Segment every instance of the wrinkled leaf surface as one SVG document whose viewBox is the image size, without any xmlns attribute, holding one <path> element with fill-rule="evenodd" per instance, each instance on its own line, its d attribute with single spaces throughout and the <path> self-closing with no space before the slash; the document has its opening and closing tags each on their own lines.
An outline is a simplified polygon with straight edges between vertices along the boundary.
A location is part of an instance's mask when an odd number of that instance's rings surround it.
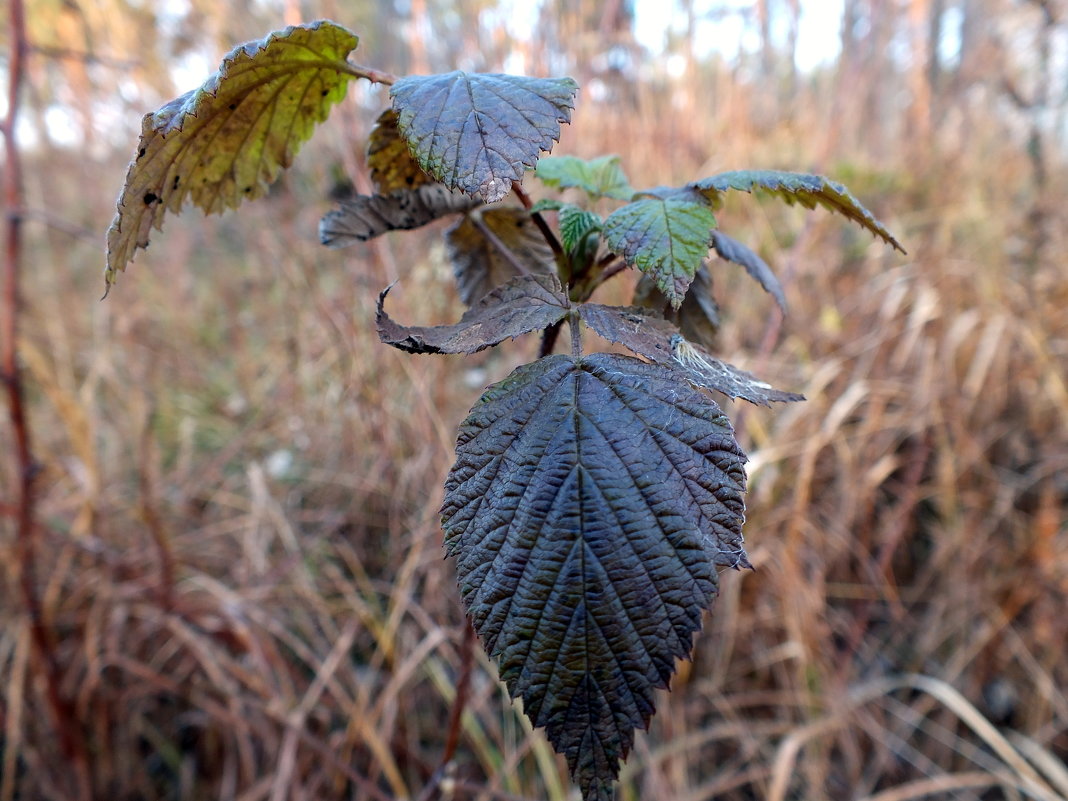
<svg viewBox="0 0 1068 801">
<path fill-rule="evenodd" d="M 595 213 L 572 204 L 564 204 L 558 211 L 560 237 L 564 248 L 570 253 L 574 252 L 585 240 L 589 234 L 602 229 L 603 222 L 600 216 Z"/>
<path fill-rule="evenodd" d="M 465 304 L 471 305 L 492 290 L 518 275 L 551 273 L 556 268 L 552 250 L 524 208 L 512 206 L 494 206 L 476 209 L 448 229 L 445 235 L 446 248 L 457 282 L 459 295 Z"/>
<path fill-rule="evenodd" d="M 695 273 L 708 253 L 710 233 L 716 220 L 707 204 L 671 198 L 643 197 L 616 210 L 605 219 L 603 232 L 607 246 L 631 264 L 650 275 L 675 309 L 681 305 Z"/>
<path fill-rule="evenodd" d="M 904 254 L 904 248 L 882 224 L 842 185 L 819 175 L 763 170 L 746 170 L 721 173 L 688 185 L 703 194 L 716 209 L 722 205 L 724 194 L 730 190 L 750 192 L 761 190 L 771 193 L 791 204 L 796 202 L 812 210 L 818 204 L 857 223 Z"/>
<path fill-rule="evenodd" d="M 480 196 L 486 203 L 501 200 L 510 190 L 513 181 L 521 180 L 525 167 L 534 167 L 541 151 L 548 151 L 560 135 L 560 124 L 569 122 L 577 85 L 571 78 L 547 79 L 498 74 L 475 74 L 456 71 L 445 74 L 404 77 L 391 87 L 394 108 L 398 113 L 398 126 L 420 167 L 450 188 Z"/>
<path fill-rule="evenodd" d="M 315 125 L 325 119 L 331 106 L 343 98 L 350 76 L 344 72 L 346 55 L 357 46 L 358 37 L 335 23 L 323 21 L 289 28 L 235 48 L 225 57 L 219 70 L 200 87 L 144 116 L 137 154 L 129 168 L 117 206 L 117 214 L 108 231 L 106 281 L 109 287 L 132 259 L 137 248 L 147 247 L 152 226 L 160 230 L 165 212 L 178 213 L 188 199 L 207 213 L 219 212 L 262 195 L 281 169 L 289 166 L 300 145 L 309 138 Z"/>
<path fill-rule="evenodd" d="M 377 332 L 382 342 L 411 353 L 472 353 L 497 344 L 505 339 L 545 328 L 561 320 L 568 313 L 569 302 L 555 275 L 520 276 L 488 294 L 466 312 L 458 324 L 438 326 L 403 326 L 391 319 L 384 310 L 384 303 L 389 287 L 379 295 L 376 319 Z"/>
<path fill-rule="evenodd" d="M 645 309 L 638 307 L 619 307 L 585 303 L 578 308 L 581 318 L 600 336 L 623 345 L 629 349 L 657 363 L 680 370 L 685 379 L 696 385 L 721 392 L 731 397 L 741 398 L 760 405 L 768 405 L 772 401 L 783 402 L 804 400 L 803 396 L 777 390 L 748 373 L 715 358 L 699 347 L 688 342 L 674 325 Z"/>
<path fill-rule="evenodd" d="M 479 205 L 481 201 L 457 191 L 450 191 L 439 183 L 421 185 L 414 190 L 402 189 L 386 195 L 358 195 L 352 199 L 340 203 L 336 209 L 324 215 L 319 226 L 320 243 L 332 248 L 344 247 L 376 237 L 393 230 L 408 230 L 420 227 L 444 216 L 467 211 Z"/>
<path fill-rule="evenodd" d="M 539 161 L 535 173 L 538 178 L 548 186 L 556 188 L 580 188 L 592 197 L 607 197 L 629 201 L 635 193 L 622 169 L 619 156 L 607 155 L 587 161 L 573 156 L 548 157 Z"/>
<path fill-rule="evenodd" d="M 495 657 L 512 697 L 521 697 L 527 714 L 563 755 L 586 801 L 610 801 L 612 781 L 632 745 L 634 728 L 647 725 L 654 710 L 653 689 L 666 687 L 677 659 L 691 654 L 692 637 L 717 590 L 717 565 L 748 566 L 742 544 L 744 458 L 727 419 L 710 397 L 679 382 L 676 372 L 622 355 L 598 354 L 580 358 L 557 354 L 518 368 L 509 378 L 489 388 L 460 427 L 456 461 L 447 480 L 442 512 L 448 553 L 455 557 L 463 603 L 488 652 Z"/>
</svg>

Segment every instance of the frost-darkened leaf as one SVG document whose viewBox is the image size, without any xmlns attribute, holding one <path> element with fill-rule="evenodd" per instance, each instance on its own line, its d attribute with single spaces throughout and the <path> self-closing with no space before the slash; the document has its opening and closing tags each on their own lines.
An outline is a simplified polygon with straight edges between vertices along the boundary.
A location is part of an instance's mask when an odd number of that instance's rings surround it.
<svg viewBox="0 0 1068 801">
<path fill-rule="evenodd" d="M 786 301 L 781 285 L 769 266 L 758 254 L 740 242 L 718 231 L 713 231 L 710 242 L 711 246 L 721 258 L 741 266 L 760 284 L 763 289 L 773 296 L 782 311 L 786 313 Z"/>
<path fill-rule="evenodd" d="M 358 195 L 349 201 L 344 201 L 334 210 L 326 214 L 319 223 L 320 243 L 332 248 L 344 247 L 379 236 L 389 231 L 419 228 L 443 216 L 468 211 L 482 203 L 477 199 L 435 183 L 422 185 L 414 190 L 402 189 L 387 195 Z"/>
<path fill-rule="evenodd" d="M 604 238 L 608 247 L 623 257 L 625 261 L 650 275 L 675 309 L 681 305 L 695 273 L 708 253 L 710 233 L 716 220 L 707 204 L 671 198 L 643 197 L 614 211 L 604 222 Z"/>
<path fill-rule="evenodd" d="M 575 251 L 591 233 L 601 230 L 603 225 L 601 217 L 595 213 L 581 208 L 572 204 L 564 204 L 559 210 L 558 214 L 560 235 L 561 241 L 565 249 L 570 253 Z"/>
<path fill-rule="evenodd" d="M 423 170 L 412 156 L 407 142 L 399 133 L 397 122 L 397 113 L 391 108 L 384 111 L 379 117 L 369 137 L 367 153 L 368 157 L 367 162 L 377 194 L 388 194 L 397 190 L 414 189 L 425 184 L 434 183 L 434 179 Z"/>
<path fill-rule="evenodd" d="M 540 160 L 534 174 L 548 186 L 556 188 L 580 188 L 592 197 L 607 197 L 624 200 L 630 200 L 634 193 L 622 169 L 619 156 L 609 155 L 587 161 L 573 156 L 548 157 Z"/>
<path fill-rule="evenodd" d="M 618 307 L 587 303 L 578 307 L 581 318 L 600 336 L 623 345 L 629 349 L 657 363 L 678 369 L 685 379 L 696 385 L 721 392 L 731 397 L 739 397 L 759 405 L 768 405 L 772 401 L 783 402 L 804 400 L 803 396 L 777 390 L 746 372 L 716 359 L 699 347 L 687 341 L 675 326 L 645 309 L 638 307 Z"/>
<path fill-rule="evenodd" d="M 703 194 L 716 209 L 722 205 L 724 194 L 731 189 L 748 192 L 762 190 L 771 193 L 791 204 L 796 202 L 812 210 L 818 204 L 859 224 L 904 254 L 904 249 L 888 230 L 842 185 L 818 175 L 762 170 L 747 170 L 722 173 L 687 185 Z"/>
<path fill-rule="evenodd" d="M 534 167 L 541 152 L 549 150 L 560 135 L 560 123 L 569 122 L 577 85 L 571 78 L 546 79 L 497 74 L 472 74 L 456 71 L 447 74 L 403 77 L 390 90 L 400 129 L 420 167 L 447 186 L 492 202 L 502 199 L 511 189 L 512 182 L 521 180 L 525 167 Z"/>
<path fill-rule="evenodd" d="M 551 273 L 556 267 L 551 249 L 525 209 L 514 206 L 477 208 L 448 229 L 445 235 L 446 248 L 457 282 L 459 295 L 465 304 L 472 305 L 489 292 L 517 275 Z"/>
<path fill-rule="evenodd" d="M 569 302 L 555 275 L 520 276 L 495 289 L 467 311 L 456 325 L 430 326 L 403 326 L 392 320 L 383 309 L 389 287 L 379 295 L 376 319 L 377 331 L 382 342 L 411 353 L 472 353 L 497 344 L 505 339 L 545 328 L 561 320 L 568 312 Z"/>
<path fill-rule="evenodd" d="M 667 298 L 656 286 L 650 276 L 643 275 L 636 286 L 632 303 L 661 314 L 668 321 L 676 325 L 686 339 L 709 347 L 714 343 L 720 324 L 719 309 L 712 293 L 712 279 L 706 263 L 698 269 L 679 310 L 672 308 Z"/>
<path fill-rule="evenodd" d="M 290 27 L 260 40 L 239 46 L 226 55 L 219 70 L 200 87 L 145 115 L 136 157 L 130 165 L 119 201 L 117 214 L 108 231 L 106 281 L 108 287 L 132 259 L 137 248 L 147 247 L 152 226 L 160 230 L 165 212 L 178 213 L 188 199 L 207 213 L 219 212 L 262 195 L 281 169 L 289 166 L 300 145 L 309 138 L 315 125 L 325 119 L 331 106 L 343 98 L 351 76 L 345 72 L 347 54 L 356 47 L 359 38 L 342 27 L 324 20 L 307 25 Z"/>
<path fill-rule="evenodd" d="M 653 689 L 667 686 L 677 658 L 689 656 L 702 613 L 717 593 L 717 565 L 748 566 L 742 544 L 744 458 L 728 420 L 709 397 L 679 381 L 676 372 L 622 355 L 598 354 L 580 358 L 556 354 L 522 367 L 488 389 L 461 426 L 442 511 L 448 553 L 455 557 L 462 599 L 473 624 L 513 696 L 523 698 L 525 712 L 564 756 L 586 801 L 611 801 L 611 783 L 633 742 L 633 729 L 646 725 L 654 710 Z"/>
</svg>

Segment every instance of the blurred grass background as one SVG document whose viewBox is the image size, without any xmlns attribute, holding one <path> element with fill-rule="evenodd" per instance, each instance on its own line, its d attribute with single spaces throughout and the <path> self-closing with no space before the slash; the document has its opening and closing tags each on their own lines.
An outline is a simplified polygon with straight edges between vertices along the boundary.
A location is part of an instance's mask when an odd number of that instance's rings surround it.
<svg viewBox="0 0 1068 801">
<path fill-rule="evenodd" d="M 24 309 L 19 343 L 39 472 L 37 593 L 85 768 L 63 751 L 20 592 L 11 429 L 0 428 L 0 801 L 76 798 L 80 781 L 102 799 L 566 799 L 573 796 L 562 763 L 510 703 L 480 651 L 451 780 L 426 792 L 441 754 L 460 662 L 463 620 L 436 517 L 458 423 L 484 386 L 537 353 L 533 338 L 469 358 L 409 356 L 380 345 L 372 329 L 376 292 L 399 278 L 391 312 L 402 322 L 451 322 L 460 312 L 436 227 L 336 253 L 318 246 L 315 226 L 347 179 L 366 189 L 362 147 L 385 92 L 357 86 L 268 197 L 226 216 L 172 218 L 102 303 L 103 235 L 145 112 L 202 81 L 232 45 L 297 21 L 329 16 L 362 35 L 356 61 L 398 73 L 465 69 L 572 75 L 583 85 L 574 119 L 554 154 L 619 153 L 635 186 L 677 183 L 732 168 L 761 167 L 823 172 L 846 183 L 910 250 L 904 258 L 841 219 L 740 196 L 719 215 L 723 228 L 767 257 L 786 284 L 788 318 L 738 268 L 717 264 L 714 282 L 724 313 L 719 354 L 809 401 L 768 410 L 725 402 L 751 458 L 746 539 L 756 571 L 726 574 L 706 628 L 623 771 L 620 800 L 1068 798 L 1068 276 L 1064 261 L 1068 11 L 1054 0 L 845 0 L 832 15 L 822 62 L 799 69 L 797 31 L 818 0 L 662 3 L 671 21 L 658 48 L 642 43 L 643 2 L 409 2 L 403 3 L 31 1 L 30 68 L 21 138 L 26 174 Z M 633 275 L 602 295 L 625 303 Z"/>
</svg>

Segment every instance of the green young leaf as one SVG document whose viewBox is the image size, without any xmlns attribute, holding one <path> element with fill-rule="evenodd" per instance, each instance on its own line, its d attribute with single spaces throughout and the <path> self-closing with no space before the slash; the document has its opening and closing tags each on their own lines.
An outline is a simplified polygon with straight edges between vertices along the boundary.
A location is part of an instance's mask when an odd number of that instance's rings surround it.
<svg viewBox="0 0 1068 801">
<path fill-rule="evenodd" d="M 726 417 L 709 397 L 679 382 L 676 372 L 622 355 L 596 354 L 578 359 L 560 353 L 521 367 L 488 389 L 461 426 L 442 511 L 448 553 L 455 557 L 462 599 L 473 624 L 513 697 L 522 697 L 526 713 L 563 755 L 586 801 L 611 801 L 611 784 L 633 742 L 634 728 L 647 725 L 654 710 L 654 689 L 667 686 L 677 658 L 688 657 L 702 615 L 717 593 L 717 565 L 748 567 L 742 544 L 744 457 Z"/>
<path fill-rule="evenodd" d="M 559 225 L 561 240 L 564 247 L 569 253 L 574 252 L 585 240 L 590 234 L 601 230 L 603 225 L 601 217 L 595 213 L 571 204 L 565 204 L 559 211 Z"/>
<path fill-rule="evenodd" d="M 703 203 L 673 198 L 643 197 L 614 211 L 604 222 L 605 243 L 627 262 L 650 275 L 675 309 L 680 306 L 696 271 L 708 253 L 710 233 L 716 222 L 711 210 Z"/>
<path fill-rule="evenodd" d="M 668 322 L 677 326 L 686 339 L 709 347 L 714 343 L 720 324 L 719 309 L 712 293 L 712 279 L 706 263 L 698 269 L 679 310 L 672 308 L 667 298 L 657 287 L 649 275 L 642 275 L 635 289 L 632 304 L 660 313 Z"/>
<path fill-rule="evenodd" d="M 435 181 L 419 165 L 411 155 L 407 141 L 400 134 L 397 123 L 397 113 L 391 108 L 381 113 L 369 137 L 367 163 L 371 173 L 371 177 L 378 194 L 388 194 L 395 191 L 407 189 L 411 190 Z"/>
<path fill-rule="evenodd" d="M 710 244 L 719 256 L 725 260 L 742 266 L 751 277 L 758 282 L 765 291 L 772 295 L 782 311 L 786 312 L 786 301 L 781 285 L 769 266 L 761 257 L 745 245 L 719 231 L 713 231 Z"/>
<path fill-rule="evenodd" d="M 517 275 L 552 273 L 555 269 L 554 257 L 550 247 L 533 222 L 528 211 L 518 206 L 478 207 L 445 231 L 446 248 L 457 281 L 459 296 L 469 307 L 489 292 Z"/>
<path fill-rule="evenodd" d="M 715 358 L 683 337 L 677 328 L 662 318 L 640 307 L 617 307 L 585 302 L 578 310 L 582 320 L 600 336 L 618 343 L 658 364 L 680 371 L 683 378 L 694 385 L 718 391 L 735 398 L 740 397 L 753 403 L 767 406 L 771 402 L 787 402 L 804 400 L 802 395 L 777 390 L 748 373 Z"/>
<path fill-rule="evenodd" d="M 499 201 L 510 191 L 513 181 L 521 180 L 524 167 L 534 167 L 541 152 L 549 150 L 560 135 L 560 123 L 569 122 L 577 85 L 571 78 L 545 79 L 495 74 L 473 74 L 455 71 L 447 74 L 404 77 L 392 86 L 391 93 L 400 131 L 422 169 L 450 188 L 478 195 L 486 202 Z"/>
<path fill-rule="evenodd" d="M 548 157 L 540 160 L 534 173 L 545 185 L 556 188 L 580 188 L 593 198 L 608 197 L 623 200 L 630 200 L 635 194 L 622 169 L 619 156 L 609 155 L 587 161 L 573 156 Z"/>
<path fill-rule="evenodd" d="M 127 173 L 116 216 L 107 233 L 106 283 L 108 288 L 132 259 L 137 248 L 147 247 L 152 226 L 160 230 L 165 212 L 178 213 L 188 199 L 207 213 L 216 213 L 262 195 L 281 169 L 289 166 L 301 144 L 309 138 L 315 125 L 325 119 L 331 106 L 343 98 L 350 78 L 345 56 L 357 46 L 358 37 L 334 23 L 323 21 L 289 28 L 235 48 L 224 59 L 219 70 L 200 87 L 144 116 L 137 154 Z"/>
<path fill-rule="evenodd" d="M 387 195 L 359 195 L 349 201 L 344 201 L 334 210 L 324 215 L 319 226 L 320 243 L 332 248 L 344 247 L 379 236 L 391 230 L 409 230 L 423 226 L 441 217 L 465 212 L 479 205 L 480 201 L 462 193 L 450 191 L 439 183 L 421 185 L 414 190 L 399 190 Z"/>
<path fill-rule="evenodd" d="M 904 248 L 882 224 L 842 185 L 818 175 L 762 170 L 748 170 L 721 173 L 687 185 L 703 194 L 715 209 L 721 207 L 724 194 L 730 190 L 750 192 L 761 190 L 774 194 L 790 204 L 797 202 L 811 210 L 818 204 L 859 224 L 904 254 Z"/>
<path fill-rule="evenodd" d="M 545 328 L 561 320 L 568 313 L 569 301 L 555 275 L 520 276 L 492 291 L 466 312 L 458 324 L 426 327 L 398 325 L 384 311 L 384 301 L 390 286 L 379 295 L 376 319 L 378 336 L 382 342 L 411 353 L 472 353 L 498 344 L 505 339 Z"/>
</svg>

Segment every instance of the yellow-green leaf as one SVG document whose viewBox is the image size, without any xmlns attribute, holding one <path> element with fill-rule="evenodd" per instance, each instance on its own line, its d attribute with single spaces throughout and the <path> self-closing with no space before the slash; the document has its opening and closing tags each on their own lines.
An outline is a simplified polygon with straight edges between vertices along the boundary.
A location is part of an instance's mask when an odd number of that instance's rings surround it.
<svg viewBox="0 0 1068 801">
<path fill-rule="evenodd" d="M 264 39 L 240 45 L 225 56 L 219 70 L 200 87 L 145 115 L 136 157 L 130 166 L 107 237 L 108 254 L 105 275 L 108 288 L 133 257 L 137 248 L 147 247 L 152 226 L 160 230 L 165 212 L 179 212 L 188 199 L 207 213 L 220 212 L 263 194 L 282 168 L 289 166 L 301 144 L 309 138 L 316 124 L 325 119 L 331 106 L 341 99 L 353 74 L 345 59 L 357 45 L 359 37 L 344 28 L 325 20 L 274 32 Z"/>
</svg>

